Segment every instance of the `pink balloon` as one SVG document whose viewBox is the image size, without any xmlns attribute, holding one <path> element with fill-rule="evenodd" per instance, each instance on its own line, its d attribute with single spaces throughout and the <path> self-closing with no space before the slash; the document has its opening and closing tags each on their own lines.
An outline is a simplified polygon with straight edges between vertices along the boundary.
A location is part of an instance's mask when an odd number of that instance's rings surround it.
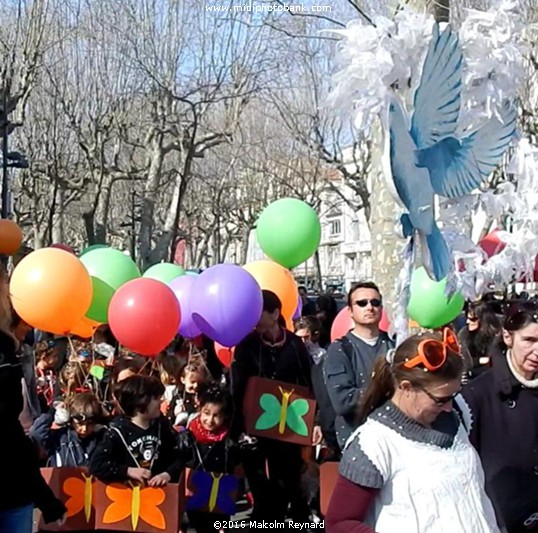
<svg viewBox="0 0 538 533">
<path fill-rule="evenodd" d="M 350 314 L 348 306 L 342 308 L 335 318 L 331 328 L 331 340 L 332 342 L 346 335 L 354 326 L 353 319 L 352 321 Z"/>
<path fill-rule="evenodd" d="M 379 325 L 379 330 L 388 333 L 390 329 L 391 324 L 389 320 L 388 315 L 385 309 L 383 307 L 381 319 Z"/>
</svg>

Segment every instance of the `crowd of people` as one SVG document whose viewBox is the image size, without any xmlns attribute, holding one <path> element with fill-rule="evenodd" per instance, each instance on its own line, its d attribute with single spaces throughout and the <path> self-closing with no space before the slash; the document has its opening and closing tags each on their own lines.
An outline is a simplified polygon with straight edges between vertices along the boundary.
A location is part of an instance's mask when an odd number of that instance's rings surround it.
<svg viewBox="0 0 538 533">
<path fill-rule="evenodd" d="M 339 460 L 339 473 L 324 524 L 329 533 L 365 533 L 520 532 L 538 529 L 538 303 L 529 299 L 498 300 L 490 295 L 466 307 L 466 325 L 459 329 L 455 323 L 435 332 L 414 334 L 396 348 L 393 338 L 379 329 L 383 304 L 381 292 L 373 282 L 358 283 L 348 292 L 347 305 L 354 328 L 331 343 L 331 325 L 337 314 L 336 301 L 326 294 L 311 302 L 302 287 L 303 315 L 294 322 L 294 332 L 287 330 L 277 295 L 263 290 L 263 313 L 255 330 L 237 345 L 230 369 L 220 363 L 208 338 L 189 340 L 178 337 L 166 351 L 150 359 L 121 349 L 105 325 L 89 340 L 59 337 L 32 330 L 11 308 L 6 282 L 0 282 L 0 420 L 6 436 L 0 440 L 4 461 L 0 497 L 0 533 L 30 533 L 34 508 L 40 508 L 44 521 L 62 523 L 66 510 L 41 477 L 40 467 L 85 467 L 102 482 L 135 482 L 157 487 L 178 481 L 185 468 L 235 475 L 242 479 L 240 487 L 251 507 L 251 520 L 313 522 L 321 518 L 319 495 L 319 463 Z M 310 447 L 249 435 L 242 409 L 249 380 L 255 376 L 310 388 L 318 404 Z M 224 522 L 230 517 L 190 510 L 185 519 L 199 533 L 211 532 L 216 518 Z"/>
</svg>

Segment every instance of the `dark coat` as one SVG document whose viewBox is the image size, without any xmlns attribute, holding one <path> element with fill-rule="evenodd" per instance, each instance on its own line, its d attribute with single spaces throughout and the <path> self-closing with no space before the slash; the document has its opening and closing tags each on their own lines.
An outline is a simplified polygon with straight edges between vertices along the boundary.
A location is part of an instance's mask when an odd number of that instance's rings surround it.
<svg viewBox="0 0 538 533">
<path fill-rule="evenodd" d="M 249 377 L 261 377 L 298 385 L 307 386 L 312 392 L 311 371 L 311 361 L 310 356 L 303 342 L 295 335 L 287 330 L 284 345 L 277 347 L 272 347 L 262 342 L 260 335 L 254 332 L 249 335 L 238 344 L 235 350 L 234 359 L 231 368 L 231 376 L 232 394 L 234 406 L 234 413 L 231 431 L 231 438 L 237 438 L 244 431 L 243 412 L 243 401 Z"/>
<path fill-rule="evenodd" d="M 238 462 L 238 455 L 237 450 L 229 439 L 226 438 L 215 443 L 205 444 L 198 442 L 191 431 L 187 429 L 179 433 L 178 438 L 180 466 L 192 469 L 204 469 L 209 472 L 233 474 L 234 469 Z"/>
<path fill-rule="evenodd" d="M 499 521 L 504 524 L 510 533 L 517 533 L 521 531 L 538 530 L 538 520 L 528 528 L 523 523 L 538 510 L 538 388 L 525 388 L 512 374 L 505 357 L 497 357 L 492 369 L 473 380 L 463 391 L 463 395 L 471 410 L 472 422 L 470 437 L 482 460 L 486 479 L 486 490 L 492 501 Z"/>
<path fill-rule="evenodd" d="M 52 412 L 42 415 L 36 420 L 30 432 L 30 437 L 35 441 L 43 448 L 50 460 L 50 466 L 55 467 L 84 467 L 89 466 L 89 459 L 103 435 L 104 429 L 99 430 L 86 439 L 81 439 L 73 428 L 67 427 L 53 429 L 52 426 L 54 419 L 54 410 Z"/>
<path fill-rule="evenodd" d="M 350 435 L 357 426 L 357 412 L 360 396 L 369 383 L 374 363 L 377 357 L 385 355 L 389 349 L 394 348 L 394 343 L 386 333 L 381 332 L 375 345 L 371 347 L 351 332 L 344 337 L 335 341 L 329 347 L 324 364 L 324 370 L 325 382 L 332 405 L 336 413 L 336 419 L 335 426 L 338 443 L 342 449 Z"/>
<path fill-rule="evenodd" d="M 54 495 L 41 476 L 37 452 L 33 443 L 25 434 L 19 419 L 23 406 L 22 383 L 23 374 L 20 361 L 16 355 L 15 341 L 8 335 L 0 331 L 0 427 L 3 435 L 0 441 L 0 457 L 2 457 L 2 476 L 0 482 L 0 510 L 7 510 L 33 504 L 40 509 L 46 522 L 54 521 L 60 519 L 66 511 L 65 507 Z"/>
</svg>

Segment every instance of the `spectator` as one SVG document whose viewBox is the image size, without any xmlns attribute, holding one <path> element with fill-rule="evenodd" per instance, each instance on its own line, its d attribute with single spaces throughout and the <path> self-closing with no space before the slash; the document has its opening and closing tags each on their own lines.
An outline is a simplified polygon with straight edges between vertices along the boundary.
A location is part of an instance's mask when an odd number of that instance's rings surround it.
<svg viewBox="0 0 538 533">
<path fill-rule="evenodd" d="M 363 423 L 350 437 L 340 463 L 339 474 L 326 517 L 327 533 L 436 533 L 452 531 L 460 533 L 499 533 L 493 509 L 484 489 L 484 475 L 478 455 L 470 443 L 465 427 L 451 405 L 460 391 L 463 363 L 455 334 L 446 327 L 443 333 L 421 334 L 408 338 L 398 348 L 377 359 L 372 380 L 361 400 L 359 418 Z M 471 420 L 466 417 L 467 428 Z"/>
<path fill-rule="evenodd" d="M 499 520 L 509 533 L 517 533 L 525 531 L 538 531 L 538 408 L 538 305 L 532 309 L 527 303 L 521 310 L 513 308 L 505 320 L 500 345 L 501 349 L 492 368 L 471 382 L 464 390 L 464 397 L 470 408 L 473 420 L 470 437 L 482 460 L 486 478 L 486 490 L 491 498 Z"/>
<path fill-rule="evenodd" d="M 314 315 L 316 311 L 316 307 L 315 304 L 308 296 L 307 290 L 305 286 L 299 286 L 298 289 L 299 296 L 302 301 L 302 310 L 301 312 L 302 316 L 307 316 Z"/>
<path fill-rule="evenodd" d="M 54 495 L 41 476 L 37 452 L 31 440 L 26 436 L 19 419 L 23 406 L 22 382 L 23 376 L 20 360 L 17 356 L 18 342 L 11 332 L 12 321 L 8 287 L 4 275 L 0 272 L 0 424 L 3 436 L 0 440 L 0 455 L 3 459 L 2 472 L 2 480 L 0 484 L 0 531 L 12 533 L 32 533 L 34 505 L 41 510 L 45 522 L 62 522 L 66 508 Z"/>
<path fill-rule="evenodd" d="M 361 394 L 368 384 L 375 359 L 379 356 L 385 354 L 394 344 L 387 334 L 379 330 L 382 313 L 382 298 L 378 287 L 372 282 L 361 282 L 352 287 L 348 294 L 348 306 L 351 318 L 354 324 L 354 329 L 343 337 L 337 340 L 330 345 L 324 367 L 325 382 L 332 405 L 336 413 L 336 433 L 339 445 L 342 449 L 350 434 L 357 425 L 357 407 Z"/>
</svg>

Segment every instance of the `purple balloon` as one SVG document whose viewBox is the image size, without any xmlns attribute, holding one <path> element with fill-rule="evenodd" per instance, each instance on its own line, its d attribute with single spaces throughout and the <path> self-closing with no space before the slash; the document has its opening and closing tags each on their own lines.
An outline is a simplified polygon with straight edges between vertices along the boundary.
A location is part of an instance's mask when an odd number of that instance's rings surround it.
<svg viewBox="0 0 538 533">
<path fill-rule="evenodd" d="M 199 336 L 201 332 L 192 319 L 191 305 L 191 299 L 192 289 L 197 277 L 189 276 L 179 276 L 171 281 L 168 285 L 171 288 L 180 304 L 181 312 L 181 319 L 178 331 L 179 334 L 186 338 L 193 338 Z"/>
<path fill-rule="evenodd" d="M 218 264 L 202 272 L 196 279 L 191 294 L 191 311 L 194 322 L 201 331 L 210 338 L 224 346 L 229 347 L 235 346 L 254 329 L 260 319 L 263 308 L 263 299 L 261 290 L 255 279 L 245 270 L 238 266 L 230 264 Z"/>
<path fill-rule="evenodd" d="M 300 319 L 302 314 L 303 302 L 301 296 L 302 295 L 298 295 L 298 302 L 297 307 L 292 318 L 294 321 L 299 319 L 299 317 Z"/>
</svg>

